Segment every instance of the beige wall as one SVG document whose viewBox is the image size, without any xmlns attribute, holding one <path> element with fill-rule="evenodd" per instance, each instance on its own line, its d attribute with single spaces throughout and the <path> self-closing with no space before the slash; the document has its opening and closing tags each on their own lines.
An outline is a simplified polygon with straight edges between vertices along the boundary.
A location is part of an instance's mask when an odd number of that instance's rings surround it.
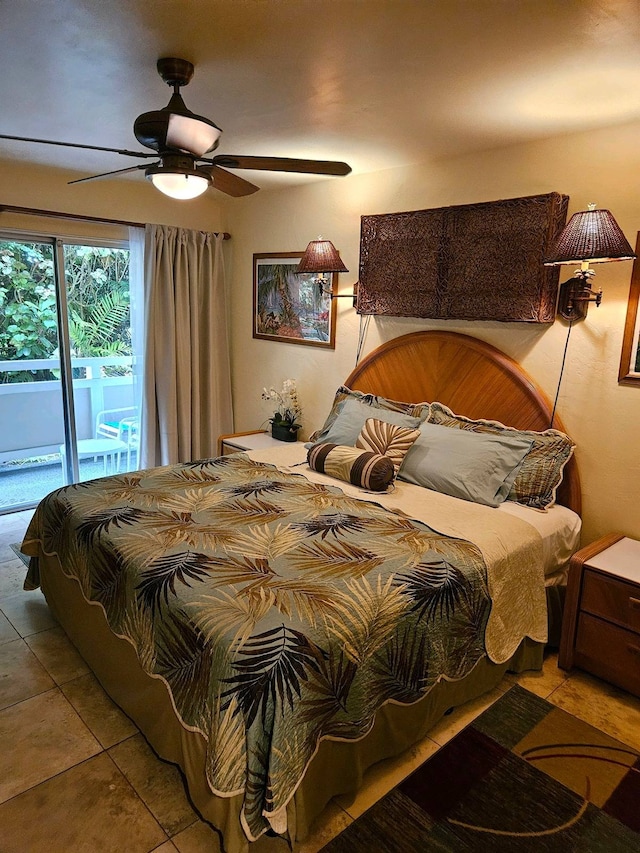
<svg viewBox="0 0 640 853">
<path fill-rule="evenodd" d="M 260 426 L 270 414 L 260 399 L 261 388 L 292 377 L 298 381 L 306 434 L 323 422 L 336 387 L 354 367 L 359 320 L 347 299 L 339 300 L 336 351 L 252 339 L 252 256 L 254 252 L 299 251 L 320 233 L 334 242 L 351 273 L 340 275 L 340 292 L 348 292 L 357 277 L 361 215 L 484 201 L 555 191 L 570 195 L 570 213 L 585 208 L 590 201 L 611 210 L 633 246 L 640 226 L 640 199 L 636 182 L 640 169 L 640 123 L 568 136 L 413 167 L 319 182 L 299 188 L 266 192 L 226 202 L 227 228 L 232 232 L 230 276 L 232 299 L 232 359 L 236 429 L 243 430 Z M 640 450 L 639 446 L 640 388 L 617 385 L 621 343 L 632 263 L 598 264 L 596 283 L 604 288 L 604 303 L 573 329 L 558 411 L 576 443 L 583 487 L 584 543 L 613 529 L 640 538 Z M 555 394 L 567 327 L 559 320 L 551 326 L 381 318 L 371 320 L 365 353 L 383 341 L 421 328 L 445 328 L 470 334 L 492 343 L 519 361 L 551 399 Z M 574 271 L 563 267 L 561 281 Z"/>
</svg>

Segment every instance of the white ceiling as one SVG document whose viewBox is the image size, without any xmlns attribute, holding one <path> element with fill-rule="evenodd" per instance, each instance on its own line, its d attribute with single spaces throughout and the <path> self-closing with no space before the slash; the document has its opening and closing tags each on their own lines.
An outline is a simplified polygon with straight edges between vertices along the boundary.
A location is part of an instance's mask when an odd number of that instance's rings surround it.
<svg viewBox="0 0 640 853">
<path fill-rule="evenodd" d="M 640 0 L 0 0 L 0 133 L 140 150 L 131 128 L 137 114 L 165 106 L 171 93 L 154 69 L 159 56 L 188 58 L 196 67 L 194 79 L 182 92 L 188 108 L 213 120 L 225 130 L 217 153 L 266 155 L 345 160 L 359 173 L 527 140 L 640 119 Z M 136 164 L 117 155 L 0 140 L 0 156 L 76 169 L 79 176 Z M 279 180 L 271 173 L 242 173 L 263 188 Z M 287 183 L 316 179 L 287 176 Z"/>
</svg>

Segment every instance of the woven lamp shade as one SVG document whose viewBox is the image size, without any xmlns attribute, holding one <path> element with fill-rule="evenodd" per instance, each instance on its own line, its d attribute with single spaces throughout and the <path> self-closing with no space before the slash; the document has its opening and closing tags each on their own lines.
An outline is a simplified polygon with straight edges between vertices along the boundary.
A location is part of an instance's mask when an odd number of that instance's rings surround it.
<svg viewBox="0 0 640 853">
<path fill-rule="evenodd" d="M 561 233 L 558 239 L 544 260 L 544 265 L 579 264 L 585 260 L 593 263 L 634 259 L 635 255 L 632 248 L 609 210 L 603 209 L 588 209 L 574 214 Z"/>
<path fill-rule="evenodd" d="M 337 250 L 329 240 L 318 239 L 309 243 L 299 264 L 295 273 L 347 272 L 348 270 L 342 261 Z"/>
</svg>

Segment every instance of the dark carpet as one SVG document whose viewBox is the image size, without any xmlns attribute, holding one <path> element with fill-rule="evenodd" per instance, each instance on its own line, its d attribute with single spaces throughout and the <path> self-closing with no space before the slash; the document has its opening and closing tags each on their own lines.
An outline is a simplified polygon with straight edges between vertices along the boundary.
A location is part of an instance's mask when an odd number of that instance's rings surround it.
<svg viewBox="0 0 640 853">
<path fill-rule="evenodd" d="M 517 851 L 521 853 L 552 851 L 600 852 L 640 851 L 640 753 L 518 686 L 514 687 L 412 774 L 322 849 L 322 853 L 399 853 L 431 851 Z"/>
</svg>

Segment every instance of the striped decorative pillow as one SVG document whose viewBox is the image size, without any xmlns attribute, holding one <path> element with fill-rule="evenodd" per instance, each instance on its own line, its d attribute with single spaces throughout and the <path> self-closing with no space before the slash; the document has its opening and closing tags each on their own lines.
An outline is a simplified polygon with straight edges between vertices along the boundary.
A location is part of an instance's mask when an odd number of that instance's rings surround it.
<svg viewBox="0 0 640 853">
<path fill-rule="evenodd" d="M 388 457 L 368 451 L 363 451 L 353 447 L 328 443 L 319 443 L 310 448 L 307 455 L 308 464 L 314 470 L 342 480 L 364 489 L 378 492 L 385 491 L 394 479 L 395 473 L 393 463 Z"/>
<path fill-rule="evenodd" d="M 355 443 L 356 447 L 386 456 L 391 459 L 396 475 L 408 451 L 420 435 L 420 430 L 401 426 L 385 422 L 371 417 L 365 423 Z"/>
</svg>

